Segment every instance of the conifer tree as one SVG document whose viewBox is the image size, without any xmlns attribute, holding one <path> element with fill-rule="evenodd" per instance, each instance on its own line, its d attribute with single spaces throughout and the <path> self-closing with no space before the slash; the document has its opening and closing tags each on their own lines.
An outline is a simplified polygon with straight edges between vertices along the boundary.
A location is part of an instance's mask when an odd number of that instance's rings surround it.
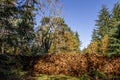
<svg viewBox="0 0 120 80">
<path fill-rule="evenodd" d="M 109 53 L 116 54 L 120 53 L 120 3 L 117 2 L 114 6 L 114 7 L 112 11 L 111 25 L 111 28 L 109 34 L 110 38 L 109 42 L 110 41 L 108 48 L 109 49 Z"/>
<path fill-rule="evenodd" d="M 108 10 L 105 5 L 103 5 L 101 10 L 100 11 L 98 16 L 98 20 L 96 20 L 96 24 L 98 31 L 98 36 L 100 39 L 103 38 L 107 33 L 108 35 L 109 29 L 110 15 L 110 14 Z"/>
<path fill-rule="evenodd" d="M 92 36 L 92 41 L 96 41 L 99 40 L 98 31 L 97 29 L 93 29 Z"/>
<path fill-rule="evenodd" d="M 100 48 L 103 48 L 103 45 L 104 41 L 103 43 L 105 35 L 109 35 L 110 28 L 110 24 L 109 26 L 111 19 L 110 21 L 111 17 L 110 15 L 111 15 L 105 5 L 103 5 L 101 10 L 100 11 L 98 16 L 98 20 L 96 20 L 96 26 L 97 26 L 93 31 L 92 37 L 92 41 L 90 45 L 94 43 L 98 46 L 100 47 L 96 47 L 97 49 L 96 48 L 97 53 L 101 53 L 105 51 L 104 50 Z"/>
<path fill-rule="evenodd" d="M 9 53 L 11 49 L 12 52 L 14 50 L 14 46 L 16 42 L 15 39 L 16 32 L 16 28 L 13 24 L 12 21 L 16 19 L 15 18 L 17 14 L 17 10 L 14 0 L 1 0 L 0 3 L 0 48 L 1 46 L 0 51 L 3 55 L 5 53 Z"/>
<path fill-rule="evenodd" d="M 22 52 L 22 50 L 28 51 L 29 48 L 25 49 L 26 46 L 30 46 L 29 44 L 33 37 L 33 33 L 34 21 L 34 13 L 33 13 L 35 6 L 34 8 L 34 4 L 37 2 L 34 0 L 1 0 L 0 3 L 0 21 L 1 19 L 0 28 L 0 42 L 1 40 L 0 46 L 1 46 L 0 50 L 2 54 L 7 53 L 11 53 L 13 54 L 17 52 L 18 53 Z"/>
<path fill-rule="evenodd" d="M 85 50 L 86 53 L 98 53 L 99 48 L 98 43 L 97 41 L 92 41 Z"/>
<path fill-rule="evenodd" d="M 30 52 L 30 42 L 33 40 L 34 36 L 34 11 L 35 9 L 34 4 L 35 4 L 34 0 L 28 0 L 20 1 L 18 0 L 18 6 L 17 6 L 19 14 L 18 15 L 18 19 L 21 21 L 18 21 L 17 25 L 18 23 L 17 33 L 18 31 L 19 42 L 18 40 L 19 44 L 20 45 L 18 45 L 20 49 L 20 52 L 18 53 L 22 53 L 25 52 L 23 53 L 28 52 L 26 53 Z"/>
<path fill-rule="evenodd" d="M 105 54 L 109 51 L 108 50 L 109 38 L 108 34 L 107 36 L 106 34 L 101 40 L 101 51 L 104 55 Z"/>
<path fill-rule="evenodd" d="M 119 37 L 120 33 L 119 34 L 120 30 L 120 27 L 119 29 L 120 25 L 120 4 L 117 2 L 114 6 L 114 7 L 111 14 L 110 13 L 106 7 L 104 5 L 102 8 L 98 17 L 98 20 L 96 20 L 96 24 L 97 28 L 93 31 L 93 35 L 92 37 L 93 41 L 95 41 L 93 40 L 98 41 L 99 50 L 97 51 L 100 51 L 102 53 L 111 53 L 113 54 L 120 53 L 120 37 L 119 39 L 120 35 Z M 97 38 L 99 40 L 96 40 Z"/>
</svg>

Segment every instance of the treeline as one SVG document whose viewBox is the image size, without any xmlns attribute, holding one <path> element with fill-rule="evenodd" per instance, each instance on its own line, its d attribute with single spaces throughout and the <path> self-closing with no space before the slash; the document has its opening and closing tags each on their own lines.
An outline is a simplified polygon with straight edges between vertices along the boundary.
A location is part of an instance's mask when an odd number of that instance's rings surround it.
<svg viewBox="0 0 120 80">
<path fill-rule="evenodd" d="M 51 53 L 60 53 L 73 52 L 77 53 L 80 52 L 79 45 L 80 47 L 80 42 L 78 33 L 77 32 L 73 32 L 67 24 L 65 23 L 64 18 L 60 17 L 62 7 L 59 2 L 59 0 L 0 0 L 0 53 L 5 54 L 3 53 L 16 54 L 24 54 Z M 38 24 L 37 28 L 35 28 L 36 24 Z M 40 17 L 40 20 L 37 19 L 37 17 Z"/>
<path fill-rule="evenodd" d="M 103 4 L 102 8 L 99 13 L 98 18 L 96 21 L 96 26 L 94 30 L 93 31 L 92 39 L 90 44 L 89 45 L 84 51 L 90 53 L 101 53 L 110 55 L 113 54 L 120 54 L 120 3 L 117 2 L 114 6 L 112 10 L 110 12 L 109 9 L 104 5 Z"/>
<path fill-rule="evenodd" d="M 79 39 L 79 35 L 78 32 L 73 32 L 70 28 L 65 22 L 64 20 L 65 19 L 61 17 L 62 4 L 61 6 L 59 0 L 0 0 L 0 53 L 5 54 L 3 53 L 16 54 L 34 54 L 53 53 L 79 53 L 81 52 L 80 47 L 81 43 Z M 101 53 L 110 55 L 111 54 L 119 54 L 120 52 L 120 3 L 117 2 L 111 11 L 104 5 L 103 4 L 102 8 L 99 13 L 98 18 L 96 21 L 96 26 L 93 32 L 92 38 L 91 42 L 86 49 L 83 50 L 83 53 Z"/>
</svg>

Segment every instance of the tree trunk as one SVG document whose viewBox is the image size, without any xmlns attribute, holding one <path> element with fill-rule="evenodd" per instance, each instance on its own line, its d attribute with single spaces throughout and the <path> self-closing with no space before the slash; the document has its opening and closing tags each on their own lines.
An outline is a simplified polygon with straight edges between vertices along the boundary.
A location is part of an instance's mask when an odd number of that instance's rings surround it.
<svg viewBox="0 0 120 80">
<path fill-rule="evenodd" d="M 4 50 L 5 46 L 4 47 L 4 42 L 3 42 L 1 47 L 2 53 L 3 54 L 4 54 Z"/>
</svg>

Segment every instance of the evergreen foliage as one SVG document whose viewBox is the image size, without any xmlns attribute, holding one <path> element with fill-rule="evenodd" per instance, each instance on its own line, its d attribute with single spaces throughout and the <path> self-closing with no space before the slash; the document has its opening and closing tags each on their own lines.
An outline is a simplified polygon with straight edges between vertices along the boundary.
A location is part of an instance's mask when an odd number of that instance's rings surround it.
<svg viewBox="0 0 120 80">
<path fill-rule="evenodd" d="M 99 49 L 98 47 L 98 52 L 96 53 L 102 53 L 115 54 L 119 54 L 120 52 L 120 3 L 117 2 L 114 6 L 111 14 L 107 7 L 104 5 L 103 5 L 101 10 L 100 11 L 98 16 L 98 20 L 96 20 L 96 25 L 97 27 L 93 30 L 92 41 L 90 45 L 95 41 L 98 43 Z M 89 46 L 88 47 L 89 49 Z"/>
</svg>

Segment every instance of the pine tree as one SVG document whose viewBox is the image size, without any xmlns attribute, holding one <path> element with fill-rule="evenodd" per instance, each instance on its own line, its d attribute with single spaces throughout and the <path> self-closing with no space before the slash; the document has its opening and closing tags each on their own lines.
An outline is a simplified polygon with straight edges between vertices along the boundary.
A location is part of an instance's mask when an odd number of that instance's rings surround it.
<svg viewBox="0 0 120 80">
<path fill-rule="evenodd" d="M 120 22 L 116 22 L 118 23 L 114 23 L 116 24 L 113 29 L 110 30 L 110 38 L 109 49 L 109 53 L 116 54 L 120 53 Z"/>
<path fill-rule="evenodd" d="M 82 43 L 81 42 L 79 38 L 79 33 L 77 31 L 75 34 L 77 40 L 77 44 L 79 45 L 76 46 L 80 48 L 81 46 Z M 82 50 L 78 49 L 78 52 L 82 52 L 80 51 Z"/>
<path fill-rule="evenodd" d="M 120 21 L 120 3 L 117 2 L 114 6 L 114 7 L 112 11 L 112 19 L 115 19 L 116 21 Z"/>
<path fill-rule="evenodd" d="M 16 30 L 16 26 L 13 25 L 12 21 L 16 19 L 15 18 L 17 14 L 17 10 L 14 0 L 1 0 L 0 3 L 0 43 L 1 41 L 0 45 L 1 47 L 0 51 L 2 54 L 12 52 L 10 51 L 14 51 L 14 46 L 16 42 L 15 40 Z"/>
<path fill-rule="evenodd" d="M 18 45 L 20 49 L 20 52 L 18 53 L 23 53 L 28 52 L 26 53 L 30 52 L 30 42 L 33 40 L 34 36 L 34 28 L 33 30 L 34 26 L 34 11 L 35 9 L 34 4 L 35 4 L 34 0 L 27 0 L 19 2 L 19 0 L 18 1 L 18 6 L 17 6 L 19 14 L 18 13 L 18 18 L 20 21 L 19 20 L 17 24 L 18 24 L 17 32 L 18 32 L 19 45 Z"/>
<path fill-rule="evenodd" d="M 98 36 L 100 39 L 103 38 L 107 33 L 108 35 L 109 29 L 110 15 L 109 11 L 108 10 L 105 5 L 103 5 L 101 10 L 100 11 L 99 15 L 98 16 L 98 20 L 96 20 L 96 25 L 98 28 L 97 27 L 98 31 Z"/>
<path fill-rule="evenodd" d="M 76 36 L 76 35 L 71 29 L 71 31 L 66 33 L 65 38 L 66 36 L 66 51 L 68 52 L 79 53 L 80 49 L 80 42 L 78 40 L 78 36 Z"/>
<path fill-rule="evenodd" d="M 109 38 L 108 34 L 107 36 L 106 34 L 101 40 L 101 52 L 104 54 L 106 54 L 108 50 Z"/>
<path fill-rule="evenodd" d="M 88 46 L 85 51 L 87 53 L 91 53 L 89 54 L 94 53 L 98 53 L 99 52 L 98 49 L 99 51 L 98 41 L 92 41 Z"/>
<path fill-rule="evenodd" d="M 93 31 L 92 37 L 92 41 L 90 45 L 88 46 L 92 47 L 90 46 L 96 44 L 94 45 L 98 46 L 100 47 L 96 47 L 95 53 L 103 53 L 104 52 L 103 47 L 104 39 L 105 35 L 109 35 L 110 27 L 111 29 L 110 24 L 111 20 L 109 19 L 111 19 L 111 15 L 105 5 L 103 5 L 101 10 L 100 11 L 98 16 L 98 20 L 96 20 L 96 26 L 97 26 Z M 104 46 L 105 48 L 105 45 Z"/>
<path fill-rule="evenodd" d="M 30 51 L 28 50 L 31 48 L 27 48 L 29 46 L 30 47 L 30 42 L 33 38 L 33 33 L 34 29 L 33 31 L 34 23 L 34 11 L 33 13 L 35 6 L 34 8 L 34 4 L 37 2 L 34 0 L 1 0 L 0 3 L 0 21 L 1 19 L 0 28 L 0 39 L 1 43 L 0 44 L 1 48 L 0 50 L 2 54 L 7 53 L 11 53 L 11 54 L 23 52 L 23 50 L 26 51 Z M 27 49 L 25 49 L 26 47 Z"/>
<path fill-rule="evenodd" d="M 96 41 L 99 40 L 98 31 L 97 29 L 93 29 L 92 36 L 92 41 Z"/>
<path fill-rule="evenodd" d="M 109 34 L 110 38 L 109 42 L 110 41 L 108 48 L 109 48 L 109 53 L 116 54 L 120 53 L 120 4 L 117 2 L 114 6 L 113 10 L 112 11 L 112 16 L 111 21 L 112 25 L 111 23 L 111 28 Z"/>
</svg>

